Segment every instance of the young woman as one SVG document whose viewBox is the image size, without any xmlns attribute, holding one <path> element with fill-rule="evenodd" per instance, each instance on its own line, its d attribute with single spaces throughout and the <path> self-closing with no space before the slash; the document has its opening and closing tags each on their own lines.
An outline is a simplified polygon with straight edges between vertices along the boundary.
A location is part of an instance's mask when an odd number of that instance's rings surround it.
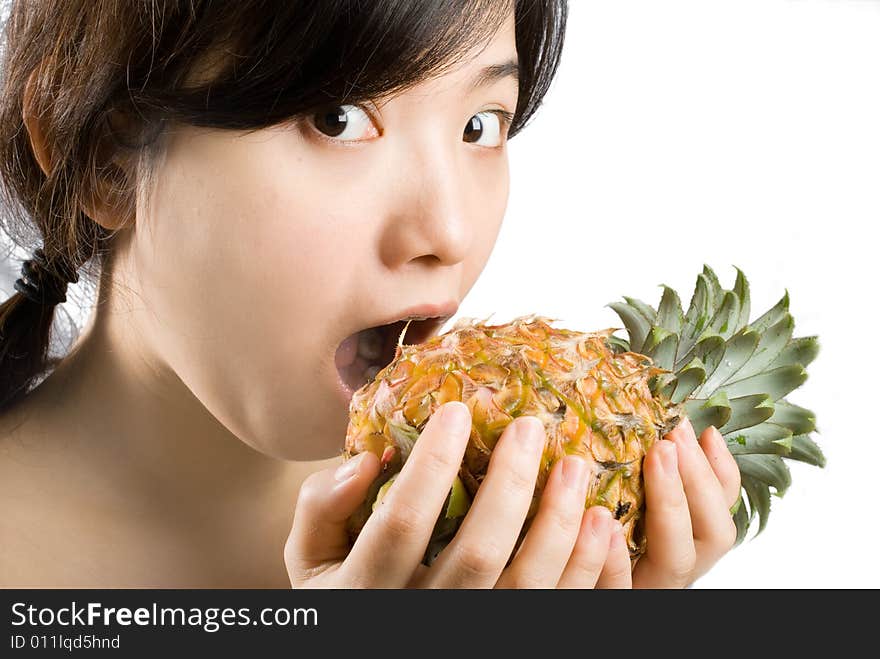
<svg viewBox="0 0 880 659">
<path fill-rule="evenodd" d="M 725 447 L 711 431 L 698 440 L 685 422 L 646 457 L 649 550 L 632 571 L 617 522 L 602 508 L 583 509 L 587 468 L 577 456 L 559 463 L 521 551 L 506 565 L 531 497 L 543 435 L 537 420 L 523 416 L 509 426 L 493 455 L 490 471 L 460 532 L 430 569 L 418 563 L 463 453 L 470 421 L 464 404 L 451 402 L 432 418 L 391 495 L 351 547 L 343 527 L 380 467 L 372 454 L 339 466 L 350 396 L 376 364 L 355 354 L 360 331 L 410 317 L 428 317 L 413 330 L 424 338 L 455 312 L 489 258 L 509 197 L 506 141 L 521 129 L 539 106 L 560 59 L 567 9 L 563 0 L 370 2 L 146 2 L 13 2 L 5 33 L 0 129 L 8 234 L 35 255 L 25 263 L 14 294 L 0 308 L 0 583 L 5 586 L 266 587 L 685 586 L 710 567 L 734 542 L 729 509 L 739 489 L 737 469 Z M 47 353 L 55 307 L 78 275 L 98 281 L 97 306 L 69 353 L 56 363 Z"/>
</svg>

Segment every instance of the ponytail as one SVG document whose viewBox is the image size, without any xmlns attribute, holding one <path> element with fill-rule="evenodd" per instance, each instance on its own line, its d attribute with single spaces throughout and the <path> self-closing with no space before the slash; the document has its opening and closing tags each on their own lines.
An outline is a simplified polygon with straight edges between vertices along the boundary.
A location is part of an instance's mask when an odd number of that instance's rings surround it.
<svg viewBox="0 0 880 659">
<path fill-rule="evenodd" d="M 57 305 L 66 301 L 67 283 L 76 283 L 79 278 L 75 268 L 71 267 L 61 258 L 56 258 L 51 264 L 42 249 L 36 249 L 33 258 L 22 263 L 21 276 L 14 285 L 17 292 L 0 306 L 0 413 L 19 402 L 33 387 L 37 378 L 44 374 L 55 362 L 49 358 L 50 335 Z"/>
<path fill-rule="evenodd" d="M 0 414 L 23 398 L 38 378 L 52 365 L 47 362 L 50 334 L 56 305 L 43 305 L 37 303 L 20 292 L 18 292 L 0 305 Z"/>
</svg>

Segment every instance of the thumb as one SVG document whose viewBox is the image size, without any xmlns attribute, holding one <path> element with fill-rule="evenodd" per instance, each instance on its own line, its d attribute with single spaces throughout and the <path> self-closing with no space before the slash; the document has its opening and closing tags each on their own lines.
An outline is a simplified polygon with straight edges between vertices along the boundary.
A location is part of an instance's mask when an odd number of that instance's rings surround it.
<svg viewBox="0 0 880 659">
<path fill-rule="evenodd" d="M 312 474 L 306 479 L 301 487 L 295 510 L 293 524 L 284 549 L 284 559 L 292 583 L 301 580 L 316 567 L 327 562 L 344 560 L 350 549 L 347 520 L 365 500 L 368 489 L 380 472 L 380 461 L 373 453 L 366 451 L 348 460 L 338 467 L 326 469 Z"/>
</svg>

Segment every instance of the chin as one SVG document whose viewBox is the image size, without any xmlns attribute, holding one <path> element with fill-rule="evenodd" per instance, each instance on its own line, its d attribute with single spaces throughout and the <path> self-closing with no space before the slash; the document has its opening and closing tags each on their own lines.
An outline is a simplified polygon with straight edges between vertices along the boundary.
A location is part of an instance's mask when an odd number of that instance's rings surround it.
<svg viewBox="0 0 880 659">
<path fill-rule="evenodd" d="M 346 405 L 342 405 L 333 395 L 328 394 L 322 404 L 314 406 L 312 412 L 303 411 L 299 420 L 273 432 L 274 439 L 269 442 L 265 442 L 260 450 L 274 459 L 303 462 L 324 460 L 341 456 L 343 451 L 348 424 L 348 410 Z"/>
</svg>

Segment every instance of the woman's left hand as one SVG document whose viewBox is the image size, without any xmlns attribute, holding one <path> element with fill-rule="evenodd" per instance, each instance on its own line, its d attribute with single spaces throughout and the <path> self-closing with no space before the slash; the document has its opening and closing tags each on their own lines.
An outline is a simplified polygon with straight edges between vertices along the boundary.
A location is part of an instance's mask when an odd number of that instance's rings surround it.
<svg viewBox="0 0 880 659">
<path fill-rule="evenodd" d="M 645 457 L 643 469 L 646 493 L 645 529 L 647 541 L 646 553 L 638 559 L 633 571 L 633 588 L 678 588 L 688 586 L 705 573 L 735 544 L 736 528 L 730 511 L 740 495 L 740 472 L 720 433 L 712 425 L 702 433 L 698 442 L 689 419 L 685 418 L 680 424 L 652 446 Z"/>
</svg>

